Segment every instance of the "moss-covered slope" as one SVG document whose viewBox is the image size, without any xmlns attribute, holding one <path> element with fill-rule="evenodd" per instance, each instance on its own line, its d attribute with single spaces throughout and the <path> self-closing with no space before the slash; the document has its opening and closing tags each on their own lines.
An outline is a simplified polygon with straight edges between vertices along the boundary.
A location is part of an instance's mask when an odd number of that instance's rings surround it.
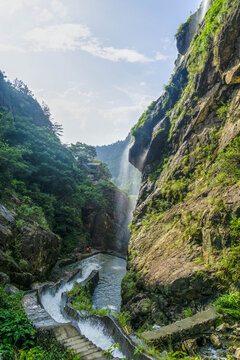
<svg viewBox="0 0 240 360">
<path fill-rule="evenodd" d="M 238 0 L 213 0 L 210 7 L 186 53 L 162 96 L 152 104 L 132 130 L 134 142 L 130 152 L 130 161 L 142 171 L 142 185 L 132 224 L 132 232 L 129 248 L 129 271 L 123 283 L 123 308 L 132 311 L 132 318 L 136 328 L 145 324 L 172 320 L 181 315 L 183 309 L 191 307 L 193 312 L 214 299 L 219 291 L 232 287 L 239 287 L 240 261 L 240 80 L 240 4 Z"/>
</svg>

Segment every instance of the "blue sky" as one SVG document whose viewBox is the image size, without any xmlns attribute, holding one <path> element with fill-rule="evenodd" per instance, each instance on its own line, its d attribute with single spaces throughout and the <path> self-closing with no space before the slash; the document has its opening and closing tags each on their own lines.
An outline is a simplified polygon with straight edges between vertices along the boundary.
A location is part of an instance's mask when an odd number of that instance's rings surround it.
<svg viewBox="0 0 240 360">
<path fill-rule="evenodd" d="M 24 81 L 33 91 L 39 101 L 44 100 L 49 106 L 55 121 L 63 125 L 64 133 L 62 141 L 66 143 L 79 141 L 94 145 L 108 144 L 125 138 L 142 113 L 152 101 L 159 97 L 173 70 L 176 51 L 174 36 L 178 27 L 200 4 L 200 0 L 10 0 L 0 0 L 0 69 L 5 71 L 10 79 L 18 78 Z"/>
</svg>

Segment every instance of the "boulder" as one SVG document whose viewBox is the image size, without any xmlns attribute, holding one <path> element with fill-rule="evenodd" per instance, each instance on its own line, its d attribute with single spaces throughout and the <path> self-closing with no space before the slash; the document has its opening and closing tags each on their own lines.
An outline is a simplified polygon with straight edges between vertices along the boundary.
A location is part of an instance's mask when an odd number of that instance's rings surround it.
<svg viewBox="0 0 240 360">
<path fill-rule="evenodd" d="M 225 323 L 224 323 L 220 325 L 216 328 L 217 333 L 218 332 L 226 333 L 225 332 L 227 331 L 228 327 L 229 326 Z"/>
<path fill-rule="evenodd" d="M 6 284 L 8 285 L 5 285 L 4 290 L 6 294 L 11 295 L 12 295 L 18 292 L 20 290 L 15 286 L 10 284 Z"/>
<path fill-rule="evenodd" d="M 195 339 L 189 339 L 185 341 L 184 341 L 183 345 L 184 347 L 190 355 L 194 355 L 196 352 L 198 348 L 197 340 Z"/>
<path fill-rule="evenodd" d="M 240 348 L 237 348 L 234 355 L 237 360 L 240 360 Z"/>
<path fill-rule="evenodd" d="M 39 282 L 35 282 L 33 283 L 32 283 L 30 287 L 31 287 L 32 290 L 37 290 L 41 287 L 46 285 L 50 286 L 54 286 L 55 283 L 53 282 L 42 282 L 44 283 Z"/>
<path fill-rule="evenodd" d="M 10 279 L 8 275 L 2 272 L 0 272 L 0 284 L 3 284 L 4 285 L 10 282 Z"/>
<path fill-rule="evenodd" d="M 21 272 L 21 270 L 19 266 L 17 264 L 11 257 L 6 255 L 0 250 L 0 271 L 5 272 L 8 274 L 12 272 Z"/>
<path fill-rule="evenodd" d="M 210 339 L 210 340 L 212 344 L 215 348 L 220 348 L 222 344 L 220 340 L 215 334 L 211 334 Z"/>
<path fill-rule="evenodd" d="M 0 204 L 0 248 L 4 251 L 8 250 L 10 245 L 13 240 L 15 233 L 15 224 L 16 214 L 13 212 L 8 210 L 7 208 Z"/>
<path fill-rule="evenodd" d="M 27 260 L 29 265 L 29 271 L 39 279 L 44 279 L 49 273 L 51 269 L 57 261 L 60 251 L 60 241 L 56 235 L 49 230 L 42 227 L 38 224 L 34 222 L 30 221 L 25 223 L 21 230 L 21 245 L 20 249 L 22 258 Z"/>
<path fill-rule="evenodd" d="M 31 284 L 35 281 L 35 277 L 30 273 L 26 272 L 15 272 L 10 274 L 11 282 L 21 285 L 26 288 L 29 288 Z"/>
</svg>

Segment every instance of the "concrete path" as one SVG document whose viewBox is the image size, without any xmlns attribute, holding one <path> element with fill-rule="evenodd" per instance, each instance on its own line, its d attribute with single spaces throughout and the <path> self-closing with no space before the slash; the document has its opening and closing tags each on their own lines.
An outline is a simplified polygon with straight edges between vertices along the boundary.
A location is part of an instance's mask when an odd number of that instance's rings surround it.
<svg viewBox="0 0 240 360">
<path fill-rule="evenodd" d="M 33 323 L 34 327 L 37 329 L 43 329 L 45 328 L 51 330 L 59 343 L 63 345 L 67 350 L 73 350 L 76 355 L 81 355 L 81 360 L 107 360 L 107 358 L 102 354 L 102 350 L 95 345 L 77 331 L 70 323 L 64 324 L 60 324 L 55 321 L 51 317 L 46 311 L 39 303 L 36 290 L 25 295 L 22 300 L 23 306 L 28 317 Z"/>
<path fill-rule="evenodd" d="M 204 334 L 210 332 L 210 328 L 215 324 L 216 320 L 221 316 L 217 313 L 215 308 L 212 307 L 207 310 L 200 312 L 191 317 L 186 318 L 169 325 L 163 327 L 157 330 L 149 331 L 142 334 L 143 339 L 148 343 L 153 345 L 159 348 L 165 347 L 174 343 L 181 343 L 181 342 L 191 338 L 192 339 Z"/>
<path fill-rule="evenodd" d="M 28 318 L 32 321 L 33 324 L 36 329 L 41 328 L 58 325 L 58 323 L 54 320 L 51 317 L 46 311 L 39 303 L 36 291 L 32 291 L 24 295 L 22 302 L 22 304 L 26 313 Z"/>
<path fill-rule="evenodd" d="M 70 323 L 53 327 L 52 330 L 58 342 L 63 345 L 66 350 L 73 350 L 76 355 L 80 355 L 82 360 L 107 360 L 107 358 L 103 355 L 102 350 L 95 345 L 84 336 L 79 333 Z"/>
</svg>

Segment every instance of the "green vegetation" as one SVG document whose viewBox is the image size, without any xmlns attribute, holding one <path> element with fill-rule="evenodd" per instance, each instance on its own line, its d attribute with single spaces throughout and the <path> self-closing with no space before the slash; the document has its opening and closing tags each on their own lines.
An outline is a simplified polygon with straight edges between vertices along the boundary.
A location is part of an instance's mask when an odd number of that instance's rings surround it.
<svg viewBox="0 0 240 360">
<path fill-rule="evenodd" d="M 182 314 L 184 317 L 185 318 L 194 316 L 193 315 L 191 308 L 186 308 L 188 309 L 184 309 L 182 313 Z"/>
<path fill-rule="evenodd" d="M 83 287 L 80 283 L 76 282 L 73 289 L 67 293 L 71 299 L 71 303 L 74 309 L 80 311 L 81 315 L 84 316 L 94 315 L 103 316 L 110 315 L 110 314 L 116 318 L 123 329 L 127 334 L 131 334 L 132 330 L 129 324 L 130 320 L 130 312 L 113 312 L 108 308 L 100 309 L 96 309 L 91 306 L 92 301 L 92 297 L 90 289 L 91 285 L 92 284 L 88 283 Z"/>
<path fill-rule="evenodd" d="M 41 107 L 33 97 L 31 93 L 23 83 L 18 81 L 13 84 L 5 80 L 4 74 L 0 72 L 0 89 L 1 93 L 0 104 L 0 201 L 10 209 L 15 210 L 18 216 L 17 226 L 20 231 L 24 224 L 25 220 L 30 218 L 38 223 L 43 227 L 51 230 L 62 239 L 62 252 L 67 253 L 71 251 L 77 246 L 83 248 L 90 243 L 90 234 L 86 229 L 84 214 L 93 210 L 98 211 L 106 203 L 105 194 L 112 185 L 109 181 L 110 174 L 105 164 L 98 162 L 98 166 L 89 166 L 88 162 L 95 163 L 96 152 L 95 148 L 79 142 L 68 146 L 62 144 L 59 137 L 60 129 L 58 125 L 52 123 L 50 111 L 45 104 Z M 9 199 L 18 197 L 18 205 Z"/>
<path fill-rule="evenodd" d="M 80 311 L 80 312 L 83 316 L 94 315 L 104 316 L 110 314 L 110 309 L 94 309 L 91 304 L 92 300 L 92 297 L 90 289 L 90 283 L 87 283 L 87 285 L 83 287 L 80 283 L 76 282 L 73 289 L 67 293 L 69 297 L 70 296 L 73 308 L 76 310 Z"/>
<path fill-rule="evenodd" d="M 27 317 L 21 303 L 23 292 L 20 291 L 13 295 L 7 295 L 2 287 L 0 287 L 0 353 L 3 360 L 59 360 L 73 360 L 73 356 L 70 352 L 61 351 L 56 341 L 55 342 L 52 338 L 50 346 L 44 339 L 40 347 L 37 343 L 36 332 Z"/>
<path fill-rule="evenodd" d="M 169 116 L 171 120 L 171 127 L 168 140 L 169 141 L 178 134 L 174 131 L 175 125 L 178 120 L 190 115 L 193 108 L 187 109 L 187 100 L 190 95 L 194 95 L 196 78 L 199 73 L 203 68 L 217 38 L 222 28 L 224 21 L 229 14 L 237 0 L 213 0 L 212 4 L 205 17 L 205 25 L 199 29 L 193 39 L 191 46 L 191 53 L 187 63 L 188 77 L 187 81 L 180 86 L 176 82 L 173 74 L 169 83 L 165 88 L 165 92 L 162 101 L 163 107 L 160 115 L 162 119 L 164 116 Z M 146 112 L 141 116 L 136 125 L 132 128 L 131 133 L 134 137 L 138 132 L 141 137 L 140 131 L 150 114 L 155 105 L 153 102 Z M 229 107 L 229 101 L 221 105 L 217 112 L 221 120 L 225 120 Z M 191 20 L 191 15 L 186 23 L 181 25 L 178 30 L 176 36 L 179 37 L 185 26 Z M 195 101 L 199 100 L 195 95 L 194 100 Z M 157 173 L 158 169 L 153 169 Z M 154 180 L 157 176 L 153 176 Z M 160 170 L 157 175 L 159 175 Z"/>
<path fill-rule="evenodd" d="M 229 319 L 238 320 L 240 320 L 240 293 L 238 292 L 232 292 L 234 293 L 225 294 L 218 298 L 214 305 L 220 313 L 225 314 L 227 315 Z"/>
<path fill-rule="evenodd" d="M 205 25 L 202 31 L 200 30 L 194 38 L 192 42 L 193 47 L 191 53 L 188 63 L 188 69 L 190 73 L 190 76 L 196 76 L 196 73 L 200 71 L 203 67 L 205 63 L 214 39 L 216 39 L 222 28 L 225 19 L 231 9 L 231 7 L 237 0 L 213 0 L 210 8 L 206 15 L 205 20 Z"/>
<path fill-rule="evenodd" d="M 3 355 L 3 359 L 13 359 L 19 348 L 25 349 L 30 347 L 34 345 L 35 337 L 35 331 L 32 326 L 27 317 L 21 305 L 21 300 L 23 293 L 19 291 L 17 294 L 8 296 L 4 292 L 3 288 L 0 288 L 0 351 Z"/>
<path fill-rule="evenodd" d="M 240 180 L 240 136 L 238 136 L 234 138 L 234 139 L 229 145 L 226 149 L 221 152 L 217 160 L 218 165 L 218 169 L 224 172 L 225 176 L 231 178 L 235 181 L 236 181 Z"/>
<path fill-rule="evenodd" d="M 131 130 L 131 135 L 134 136 L 135 136 L 136 132 L 144 125 L 148 117 L 151 113 L 155 106 L 156 102 L 154 100 L 149 106 L 147 110 L 142 114 L 137 123 Z"/>
<path fill-rule="evenodd" d="M 137 287 L 136 280 L 136 276 L 134 272 L 128 271 L 123 278 L 122 281 L 121 293 L 122 297 L 126 303 L 135 295 L 137 294 Z"/>
<path fill-rule="evenodd" d="M 71 353 L 73 352 L 67 351 L 64 353 L 59 352 L 57 345 L 53 343 L 51 346 L 50 351 L 47 351 L 43 349 L 44 348 L 38 346 L 33 348 L 29 350 L 20 350 L 20 355 L 19 360 L 72 360 L 76 360 L 81 359 L 81 355 L 75 356 Z"/>
<path fill-rule="evenodd" d="M 186 23 L 187 25 L 190 21 L 193 15 L 190 15 L 186 22 L 181 24 L 178 29 L 176 34 L 175 35 L 176 40 L 181 34 L 185 26 Z"/>
</svg>

